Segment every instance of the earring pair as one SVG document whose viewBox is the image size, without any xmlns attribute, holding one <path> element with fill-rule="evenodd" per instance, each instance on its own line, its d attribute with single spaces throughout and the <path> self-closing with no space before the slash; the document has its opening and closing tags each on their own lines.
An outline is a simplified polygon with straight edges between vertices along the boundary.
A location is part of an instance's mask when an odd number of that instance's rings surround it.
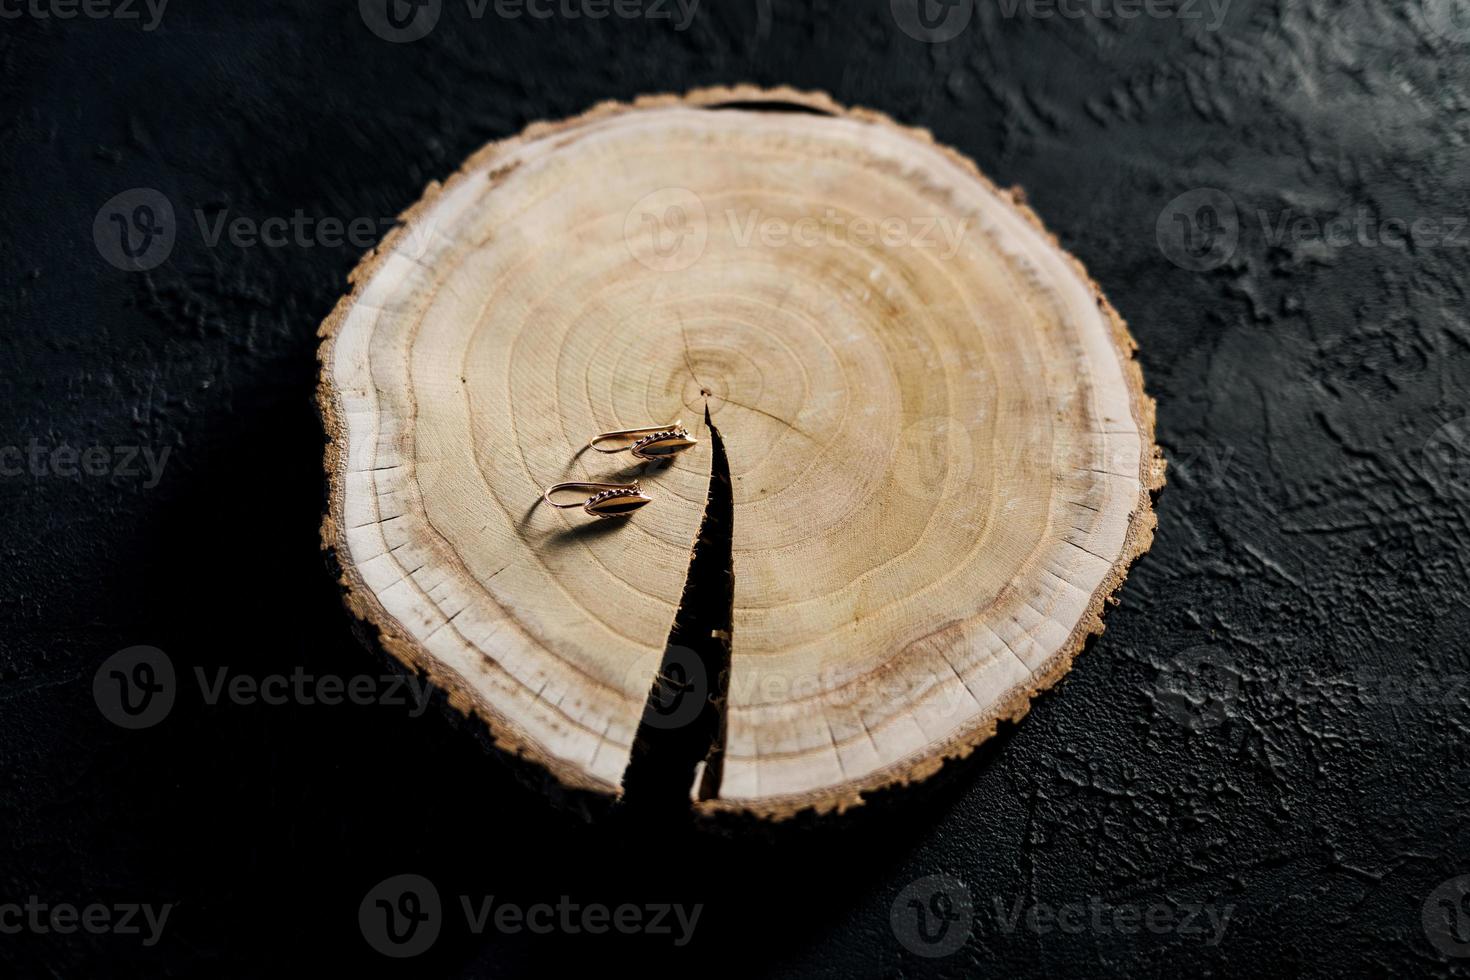
<svg viewBox="0 0 1470 980">
<path fill-rule="evenodd" d="M 581 506 L 590 516 L 602 519 L 628 516 L 653 500 L 642 489 L 638 480 L 627 483 L 608 483 L 575 481 L 557 484 L 547 489 L 542 496 L 545 502 L 559 510 Z M 652 426 L 599 433 L 588 444 L 588 448 L 607 454 L 630 452 L 634 457 L 649 461 L 670 459 L 697 444 L 679 420 L 665 426 Z M 561 503 L 552 500 L 552 495 L 559 492 L 595 490 L 593 495 L 580 501 Z"/>
</svg>

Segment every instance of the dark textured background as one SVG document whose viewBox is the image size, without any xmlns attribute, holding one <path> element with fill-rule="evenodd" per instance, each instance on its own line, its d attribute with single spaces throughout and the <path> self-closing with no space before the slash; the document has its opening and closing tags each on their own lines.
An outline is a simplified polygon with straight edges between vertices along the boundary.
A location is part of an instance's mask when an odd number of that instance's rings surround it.
<svg viewBox="0 0 1470 980">
<path fill-rule="evenodd" d="M 1007 17 L 989 0 L 953 41 L 927 45 L 897 30 L 887 2 L 705 0 L 685 32 L 655 20 L 473 20 L 457 0 L 423 41 L 390 45 L 367 30 L 355 2 L 172 2 L 156 31 L 127 20 L 0 19 L 0 319 L 5 329 L 0 436 L 3 444 L 170 448 L 164 478 L 11 475 L 0 480 L 0 901 L 177 903 L 156 947 L 125 936 L 0 935 L 0 972 L 21 976 L 248 975 L 309 963 L 437 976 L 653 966 L 691 972 L 861 976 L 1441 975 L 1466 967 L 1431 942 L 1420 915 L 1434 887 L 1470 870 L 1466 546 L 1470 461 L 1456 436 L 1470 376 L 1466 244 L 1271 241 L 1283 216 L 1425 219 L 1450 233 L 1468 213 L 1465 2 L 1232 2 L 1220 31 L 1200 20 Z M 732 840 L 606 820 L 590 827 L 550 808 L 441 713 L 382 706 L 204 704 L 191 672 L 374 674 L 387 668 L 358 642 L 318 548 L 322 435 L 313 408 L 315 332 L 361 252 L 354 247 L 207 247 L 191 215 L 391 217 L 483 143 L 610 98 L 738 81 L 816 88 L 930 129 L 1003 184 L 1023 184 L 1042 218 L 1087 265 L 1132 326 L 1172 467 L 1156 537 L 1099 639 L 1025 721 L 927 790 L 854 824 Z M 458 894 L 530 901 L 705 903 L 693 944 L 676 950 L 665 936 L 473 936 L 456 919 Z M 1003 931 L 994 909 L 1091 898 L 1110 906 L 1233 905 L 1226 937 Z M 404 966 L 372 953 L 357 926 L 357 904 L 374 882 L 402 871 L 429 876 L 454 912 L 433 950 Z M 136 643 L 166 650 L 183 686 L 168 718 L 141 732 L 114 727 L 93 703 L 92 677 L 106 657 Z M 889 913 L 905 884 L 940 871 L 965 882 L 975 900 L 974 935 L 954 956 L 926 960 L 903 947 Z M 180 215 L 171 257 L 151 272 L 120 272 L 93 245 L 93 218 L 114 193 L 156 188 Z M 1239 247 L 1215 269 L 1189 272 L 1166 259 L 1155 226 L 1171 199 L 1199 186 L 1223 189 L 1238 209 Z"/>
</svg>

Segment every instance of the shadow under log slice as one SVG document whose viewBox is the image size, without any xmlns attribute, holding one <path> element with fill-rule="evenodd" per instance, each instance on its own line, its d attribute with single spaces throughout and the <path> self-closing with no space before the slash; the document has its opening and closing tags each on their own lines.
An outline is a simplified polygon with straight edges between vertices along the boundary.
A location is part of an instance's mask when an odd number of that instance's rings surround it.
<svg viewBox="0 0 1470 980">
<path fill-rule="evenodd" d="M 721 435 L 712 423 L 707 405 L 704 419 L 711 435 L 712 459 L 706 508 L 693 549 L 689 571 L 659 670 L 652 685 L 623 781 L 625 806 L 670 814 L 688 810 L 692 799 L 711 799 L 719 792 L 725 737 L 725 710 L 730 666 L 733 611 L 733 497 L 728 460 Z M 694 784 L 701 763 L 704 768 L 696 791 Z"/>
</svg>

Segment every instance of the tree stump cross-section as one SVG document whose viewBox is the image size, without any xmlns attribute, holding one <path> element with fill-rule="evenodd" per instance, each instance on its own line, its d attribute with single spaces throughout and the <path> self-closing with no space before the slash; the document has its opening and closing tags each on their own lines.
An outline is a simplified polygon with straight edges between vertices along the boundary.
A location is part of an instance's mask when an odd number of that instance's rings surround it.
<svg viewBox="0 0 1470 980">
<path fill-rule="evenodd" d="M 1150 494 L 1163 484 L 1152 413 L 1127 329 L 1078 262 L 1066 254 L 1021 200 L 923 132 L 806 92 L 735 87 L 607 105 L 488 146 L 418 204 L 351 276 L 352 289 L 322 326 L 320 402 L 329 438 L 330 505 L 322 536 L 342 565 L 349 606 L 376 627 L 387 650 L 447 692 L 451 705 L 484 719 L 498 747 L 536 762 L 565 787 L 613 797 L 660 780 L 696 809 L 773 816 L 847 808 L 881 787 L 919 780 L 972 749 L 1067 671 L 1154 528 Z M 540 504 L 542 489 L 564 481 L 627 482 L 636 479 L 655 500 L 627 519 L 597 520 Z M 681 420 L 699 442 L 667 463 L 585 450 L 593 434 Z"/>
</svg>

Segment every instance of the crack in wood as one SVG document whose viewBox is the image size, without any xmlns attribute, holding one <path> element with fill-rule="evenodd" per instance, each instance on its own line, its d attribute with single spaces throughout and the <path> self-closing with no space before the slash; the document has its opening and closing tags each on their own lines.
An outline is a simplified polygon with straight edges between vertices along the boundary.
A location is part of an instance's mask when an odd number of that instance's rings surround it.
<svg viewBox="0 0 1470 980">
<path fill-rule="evenodd" d="M 623 782 L 626 804 L 670 813 L 689 809 L 692 790 L 699 801 L 718 796 L 723 766 L 726 721 L 725 712 L 731 660 L 733 615 L 733 494 L 725 446 L 706 404 L 704 421 L 710 433 L 712 457 L 706 508 L 692 552 L 689 571 L 659 669 L 653 680 Z"/>
</svg>

